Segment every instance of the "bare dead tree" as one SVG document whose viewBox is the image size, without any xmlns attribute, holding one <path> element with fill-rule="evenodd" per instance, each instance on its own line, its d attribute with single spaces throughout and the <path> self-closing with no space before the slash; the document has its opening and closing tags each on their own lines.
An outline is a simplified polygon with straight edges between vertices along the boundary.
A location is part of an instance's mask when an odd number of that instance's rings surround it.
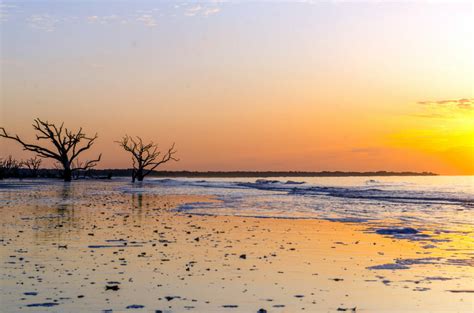
<svg viewBox="0 0 474 313">
<path fill-rule="evenodd" d="M 15 159 L 10 155 L 5 159 L 0 159 L 0 179 L 12 177 L 18 177 L 20 167 L 23 165 L 23 162 Z"/>
<path fill-rule="evenodd" d="M 64 127 L 64 123 L 58 126 L 38 118 L 34 120 L 33 128 L 37 132 L 36 137 L 37 141 L 43 140 L 53 145 L 53 148 L 48 148 L 23 141 L 18 135 L 9 135 L 4 127 L 0 127 L 0 137 L 6 138 L 16 141 L 22 145 L 24 150 L 35 152 L 40 158 L 50 158 L 59 162 L 63 168 L 63 175 L 64 181 L 71 181 L 73 170 L 77 170 L 71 166 L 81 153 L 91 148 L 98 136 L 96 133 L 93 137 L 88 137 L 82 130 L 82 128 L 74 132 Z M 96 163 L 100 161 L 101 155 L 96 159 L 88 162 Z"/>
<path fill-rule="evenodd" d="M 27 167 L 30 172 L 30 175 L 33 177 L 37 177 L 38 171 L 41 165 L 42 161 L 42 159 L 36 156 L 28 159 L 22 163 Z"/>
<path fill-rule="evenodd" d="M 175 143 L 163 155 L 161 151 L 158 151 L 158 145 L 152 142 L 144 144 L 141 138 L 137 136 L 138 137 L 133 138 L 127 135 L 125 135 L 121 140 L 117 142 L 124 150 L 132 154 L 133 169 L 132 172 L 132 183 L 136 180 L 141 181 L 156 168 L 160 165 L 169 161 L 180 161 L 173 156 L 178 152 L 174 149 Z"/>
</svg>

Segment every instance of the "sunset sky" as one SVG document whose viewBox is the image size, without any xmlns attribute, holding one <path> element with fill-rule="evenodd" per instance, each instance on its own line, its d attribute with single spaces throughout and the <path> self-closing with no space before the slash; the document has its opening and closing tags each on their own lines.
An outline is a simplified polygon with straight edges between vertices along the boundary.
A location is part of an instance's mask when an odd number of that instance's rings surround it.
<svg viewBox="0 0 474 313">
<path fill-rule="evenodd" d="M 70 128 L 83 127 L 87 133 L 99 133 L 99 139 L 88 157 L 103 152 L 102 168 L 131 166 L 130 158 L 114 141 L 127 134 L 158 142 L 164 148 L 176 141 L 180 162 L 167 164 L 163 169 L 208 170 L 253 170 L 432 171 L 444 174 L 474 174 L 474 14 L 472 1 L 308 1 L 289 2 L 222 1 L 102 1 L 0 1 L 0 61 L 1 97 L 0 126 L 33 140 L 32 120 L 37 117 L 54 122 L 64 122 Z M 32 155 L 12 142 L 0 138 L 0 158 L 10 154 L 24 158 Z"/>
</svg>

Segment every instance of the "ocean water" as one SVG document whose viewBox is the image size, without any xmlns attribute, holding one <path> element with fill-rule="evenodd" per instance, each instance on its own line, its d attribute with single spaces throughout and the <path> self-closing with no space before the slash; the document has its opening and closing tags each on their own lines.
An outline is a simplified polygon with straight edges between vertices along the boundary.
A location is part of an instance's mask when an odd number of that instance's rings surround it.
<svg viewBox="0 0 474 313">
<path fill-rule="evenodd" d="M 191 179 L 151 179 L 141 185 L 126 185 L 120 188 L 124 192 L 138 193 L 179 194 L 210 194 L 220 201 L 207 203 L 193 203 L 182 206 L 178 210 L 194 214 L 219 215 L 229 215 L 268 218 L 314 218 L 373 224 L 378 223 L 443 231 L 469 227 L 474 227 L 474 176 L 434 176 L 400 177 L 290 177 L 265 179 L 247 178 L 229 179 L 221 178 Z"/>
</svg>

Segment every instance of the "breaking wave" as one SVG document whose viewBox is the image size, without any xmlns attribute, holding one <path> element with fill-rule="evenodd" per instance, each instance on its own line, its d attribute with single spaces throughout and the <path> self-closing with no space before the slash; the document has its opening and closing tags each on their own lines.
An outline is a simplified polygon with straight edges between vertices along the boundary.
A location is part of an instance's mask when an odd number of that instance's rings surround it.
<svg viewBox="0 0 474 313">
<path fill-rule="evenodd" d="M 154 180 L 154 182 L 161 185 L 209 188 L 216 189 L 253 189 L 265 191 L 282 192 L 293 195 L 316 197 L 321 196 L 352 199 L 384 201 L 388 202 L 420 204 L 435 204 L 458 205 L 465 207 L 472 207 L 474 203 L 474 195 L 462 192 L 449 192 L 420 190 L 398 189 L 393 187 L 400 186 L 406 186 L 409 184 L 395 184 L 379 183 L 377 181 L 371 180 L 368 186 L 339 187 L 335 186 L 316 186 L 307 182 L 288 180 L 286 181 L 259 179 L 254 182 L 233 182 L 200 180 L 196 181 L 171 179 Z M 375 187 L 371 186 L 374 182 L 379 184 Z"/>
</svg>

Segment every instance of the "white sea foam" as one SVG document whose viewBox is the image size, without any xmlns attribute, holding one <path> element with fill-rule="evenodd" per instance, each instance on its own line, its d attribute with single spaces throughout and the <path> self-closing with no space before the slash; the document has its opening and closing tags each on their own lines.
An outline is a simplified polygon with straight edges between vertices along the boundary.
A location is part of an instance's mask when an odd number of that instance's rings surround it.
<svg viewBox="0 0 474 313">
<path fill-rule="evenodd" d="M 409 227 L 416 230 L 417 234 L 381 234 L 403 239 L 437 242 L 443 242 L 434 235 L 447 231 L 455 231 L 460 228 L 474 226 L 474 213 L 473 209 L 474 195 L 470 181 L 463 178 L 446 182 L 436 177 L 419 179 L 415 177 L 350 178 L 343 177 L 330 179 L 318 178 L 291 178 L 267 179 L 244 178 L 238 179 L 152 179 L 140 188 L 129 186 L 127 192 L 146 192 L 184 194 L 205 194 L 212 195 L 220 201 L 207 203 L 190 203 L 178 209 L 187 213 L 205 215 L 229 215 L 264 218 L 291 218 L 308 219 L 312 218 L 354 223 L 366 223 L 369 231 L 376 232 L 381 229 L 395 229 L 402 227 Z"/>
</svg>

